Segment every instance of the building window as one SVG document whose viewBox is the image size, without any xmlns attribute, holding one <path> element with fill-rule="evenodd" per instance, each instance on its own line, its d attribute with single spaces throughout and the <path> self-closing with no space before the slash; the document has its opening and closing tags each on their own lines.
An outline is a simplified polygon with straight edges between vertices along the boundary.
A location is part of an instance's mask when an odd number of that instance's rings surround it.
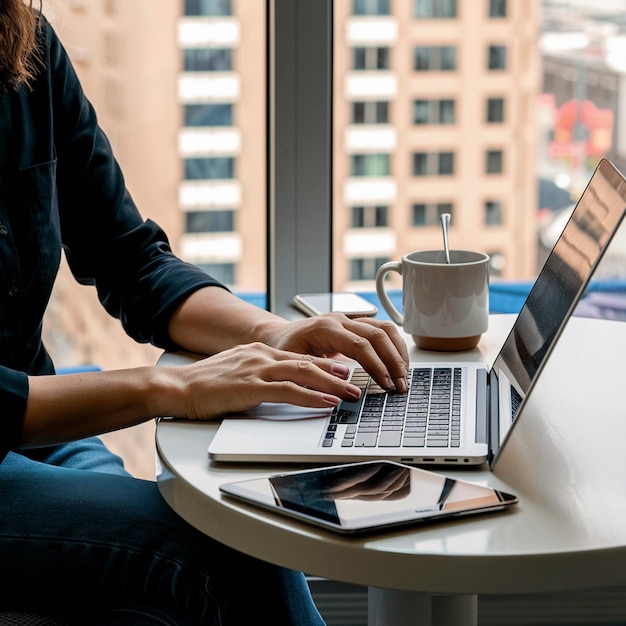
<svg viewBox="0 0 626 626">
<path fill-rule="evenodd" d="M 184 0 L 184 14 L 188 16 L 228 16 L 232 15 L 231 0 Z"/>
<path fill-rule="evenodd" d="M 500 123 L 504 122 L 504 98 L 499 97 L 487 98 L 486 115 L 486 123 Z"/>
<path fill-rule="evenodd" d="M 387 124 L 389 121 L 389 102 L 384 102 L 373 101 L 369 102 L 352 102 L 352 123 L 357 124 Z"/>
<path fill-rule="evenodd" d="M 415 46 L 413 57 L 415 71 L 452 71 L 456 70 L 456 47 L 452 46 Z"/>
<path fill-rule="evenodd" d="M 418 125 L 437 124 L 455 124 L 455 101 L 450 99 L 443 99 L 441 100 L 414 100 L 414 109 L 413 122 Z"/>
<path fill-rule="evenodd" d="M 351 209 L 351 228 L 383 228 L 388 226 L 388 206 L 381 205 L 377 206 L 353 206 Z"/>
<path fill-rule="evenodd" d="M 454 153 L 450 152 L 442 152 L 438 153 L 413 153 L 413 176 L 433 176 L 450 175 L 454 174 Z"/>
<path fill-rule="evenodd" d="M 196 158 L 188 158 L 184 159 L 185 178 L 188 180 L 213 180 L 232 179 L 234 176 L 234 157 L 198 157 Z"/>
<path fill-rule="evenodd" d="M 507 15 L 507 0 L 489 0 L 489 18 L 505 18 Z"/>
<path fill-rule="evenodd" d="M 353 70 L 387 70 L 390 66 L 390 51 L 388 47 L 355 47 L 353 50 Z"/>
<path fill-rule="evenodd" d="M 502 205 L 500 201 L 486 201 L 484 205 L 485 213 L 485 224 L 489 226 L 494 226 L 502 224 Z"/>
<path fill-rule="evenodd" d="M 216 72 L 231 71 L 233 66 L 232 53 L 232 49 L 226 48 L 192 48 L 184 50 L 184 70 L 188 72 L 200 71 L 201 72 Z"/>
<path fill-rule="evenodd" d="M 412 205 L 411 224 L 414 227 L 419 227 L 438 226 L 440 223 L 440 216 L 445 213 L 453 214 L 453 207 L 452 203 L 417 203 Z"/>
<path fill-rule="evenodd" d="M 501 174 L 503 170 L 503 152 L 500 150 L 487 150 L 485 154 L 485 172 L 488 174 Z"/>
<path fill-rule="evenodd" d="M 235 267 L 234 263 L 196 263 L 197 266 L 208 274 L 222 283 L 228 285 L 235 285 Z"/>
<path fill-rule="evenodd" d="M 456 18 L 457 14 L 457 4 L 456 0 L 414 0 L 415 16 L 418 19 L 449 18 Z"/>
<path fill-rule="evenodd" d="M 187 233 L 234 232 L 234 212 L 231 210 L 212 210 L 210 211 L 194 211 L 185 213 L 185 224 Z"/>
<path fill-rule="evenodd" d="M 390 158 L 388 154 L 365 154 L 361 155 L 351 155 L 351 176 L 357 176 L 377 177 L 390 175 Z"/>
<path fill-rule="evenodd" d="M 184 125 L 190 127 L 233 126 L 233 105 L 229 103 L 217 104 L 210 104 L 189 104 L 184 106 Z"/>
<path fill-rule="evenodd" d="M 488 48 L 488 70 L 502 70 L 506 69 L 506 54 L 507 50 L 505 45 L 490 45 Z"/>
<path fill-rule="evenodd" d="M 350 281 L 371 281 L 376 279 L 376 273 L 380 266 L 389 261 L 388 257 L 377 257 L 373 258 L 356 258 L 350 260 Z"/>
<path fill-rule="evenodd" d="M 390 15 L 390 0 L 353 0 L 353 14 L 357 16 L 376 15 Z"/>
</svg>

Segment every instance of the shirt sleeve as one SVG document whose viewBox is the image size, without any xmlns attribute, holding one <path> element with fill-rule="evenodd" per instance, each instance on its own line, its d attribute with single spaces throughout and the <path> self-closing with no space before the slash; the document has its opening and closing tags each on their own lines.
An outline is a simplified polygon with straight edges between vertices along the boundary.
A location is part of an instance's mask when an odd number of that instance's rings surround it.
<svg viewBox="0 0 626 626">
<path fill-rule="evenodd" d="M 79 282 L 95 285 L 100 300 L 110 314 L 120 319 L 126 332 L 139 342 L 150 342 L 165 349 L 173 346 L 166 331 L 171 314 L 184 298 L 201 287 L 212 285 L 223 287 L 219 282 L 195 266 L 184 262 L 173 254 L 165 233 L 153 222 L 142 218 L 125 185 L 124 179 L 108 140 L 98 124 L 94 109 L 84 94 L 70 61 L 50 25 L 46 23 L 49 58 L 45 59 L 50 75 L 54 139 L 57 158 L 57 188 L 62 240 L 70 268 Z"/>
<path fill-rule="evenodd" d="M 0 366 L 0 402 L 3 409 L 0 413 L 0 463 L 4 458 L 8 451 L 17 447 L 19 440 L 28 394 L 28 378 L 26 374 Z"/>
</svg>

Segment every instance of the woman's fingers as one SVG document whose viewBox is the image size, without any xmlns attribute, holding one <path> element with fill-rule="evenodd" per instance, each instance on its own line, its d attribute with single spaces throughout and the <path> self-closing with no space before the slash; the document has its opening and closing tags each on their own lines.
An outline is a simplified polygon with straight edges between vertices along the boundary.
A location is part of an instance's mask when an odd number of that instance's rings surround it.
<svg viewBox="0 0 626 626">
<path fill-rule="evenodd" d="M 342 398 L 353 400 L 360 398 L 360 389 L 348 382 L 349 366 L 328 359 L 278 350 L 262 344 L 248 344 L 225 351 L 184 368 L 172 368 L 180 370 L 185 392 L 182 396 L 185 403 L 182 415 L 194 419 L 209 419 L 225 414 L 249 409 L 263 402 L 284 402 L 312 408 L 321 408 L 337 406 Z"/>
</svg>

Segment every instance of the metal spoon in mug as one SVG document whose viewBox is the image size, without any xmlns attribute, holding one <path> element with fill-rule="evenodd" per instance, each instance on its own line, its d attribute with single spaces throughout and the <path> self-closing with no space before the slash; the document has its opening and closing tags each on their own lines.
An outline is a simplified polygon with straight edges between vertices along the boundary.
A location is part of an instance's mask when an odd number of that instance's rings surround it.
<svg viewBox="0 0 626 626">
<path fill-rule="evenodd" d="M 442 213 L 441 216 L 441 221 L 443 234 L 444 246 L 446 258 L 446 261 L 449 265 L 451 262 L 450 257 L 448 237 L 448 232 L 451 215 L 450 213 Z"/>
</svg>

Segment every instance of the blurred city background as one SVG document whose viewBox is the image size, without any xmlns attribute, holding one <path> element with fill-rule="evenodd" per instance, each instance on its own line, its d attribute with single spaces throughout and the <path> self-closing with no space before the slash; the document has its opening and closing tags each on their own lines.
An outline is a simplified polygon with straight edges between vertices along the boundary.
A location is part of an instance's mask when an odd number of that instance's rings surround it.
<svg viewBox="0 0 626 626">
<path fill-rule="evenodd" d="M 607 157 L 626 172 L 626 1 L 618 0 L 335 0 L 333 69 L 333 289 L 373 292 L 376 268 L 410 251 L 441 246 L 440 213 L 452 213 L 451 246 L 489 252 L 493 287 L 530 284 L 600 158 Z M 266 276 L 266 0 L 48 0 L 43 5 L 67 49 L 124 172 L 127 185 L 141 212 L 165 228 L 175 252 L 223 281 L 237 293 L 263 307 Z M 63 265 L 45 324 L 45 341 L 58 367 L 122 368 L 156 363 L 161 351 L 134 343 L 100 307 L 93 289 L 78 285 Z M 123 456 L 129 470 L 139 477 L 155 478 L 153 423 L 104 436 L 109 446 Z M 620 278 L 625 266 L 623 246 L 618 239 L 605 263 L 607 275 Z"/>
</svg>

